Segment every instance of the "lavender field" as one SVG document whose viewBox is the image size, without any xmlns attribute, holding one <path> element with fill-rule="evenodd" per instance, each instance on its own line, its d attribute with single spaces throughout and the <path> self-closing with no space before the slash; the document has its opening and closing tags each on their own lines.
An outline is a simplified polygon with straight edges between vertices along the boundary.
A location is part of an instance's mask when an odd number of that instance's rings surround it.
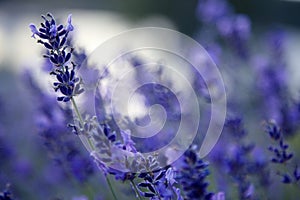
<svg viewBox="0 0 300 200">
<path fill-rule="evenodd" d="M 300 195 L 300 76 L 299 64 L 300 42 L 299 19 L 300 1 L 252 1 L 206 0 L 154 2 L 150 1 L 99 1 L 89 0 L 85 2 L 53 1 L 15 1 L 0 1 L 0 200 L 159 200 L 298 200 Z"/>
</svg>

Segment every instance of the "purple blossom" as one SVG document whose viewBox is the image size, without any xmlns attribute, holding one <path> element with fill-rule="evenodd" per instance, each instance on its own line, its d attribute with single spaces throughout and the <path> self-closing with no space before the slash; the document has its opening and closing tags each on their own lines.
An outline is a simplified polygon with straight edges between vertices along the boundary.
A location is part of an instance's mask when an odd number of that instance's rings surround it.
<svg viewBox="0 0 300 200">
<path fill-rule="evenodd" d="M 44 23 L 41 23 L 41 27 L 38 31 L 34 24 L 30 24 L 29 26 L 33 33 L 33 37 L 38 34 L 39 38 L 38 42 L 44 45 L 48 52 L 43 56 L 50 60 L 54 66 L 50 74 L 56 76 L 58 82 L 54 82 L 54 87 L 55 91 L 60 91 L 64 95 L 57 98 L 58 101 L 68 102 L 75 96 L 81 94 L 83 91 L 80 80 L 76 75 L 75 70 L 76 64 L 72 62 L 72 69 L 73 70 L 69 71 L 68 63 L 71 59 L 73 48 L 71 48 L 66 44 L 68 37 L 69 32 L 74 29 L 71 23 L 71 15 L 69 15 L 67 22 L 68 23 L 65 30 L 61 24 L 57 25 L 55 20 L 52 14 L 48 13 L 47 17 L 43 16 L 41 17 L 44 19 Z"/>
<path fill-rule="evenodd" d="M 207 191 L 208 183 L 206 179 L 209 174 L 208 165 L 208 163 L 201 160 L 196 152 L 196 146 L 193 146 L 187 150 L 179 161 L 179 162 L 176 167 L 176 169 L 178 172 L 177 179 L 179 184 L 182 185 L 185 200 L 186 199 L 194 200 L 199 199 L 205 199 L 210 200 L 213 195 L 214 194 Z"/>
<path fill-rule="evenodd" d="M 202 21 L 206 23 L 215 23 L 216 21 L 224 16 L 229 15 L 227 14 L 231 11 L 230 10 L 229 6 L 226 1 L 222 0 L 200 0 L 197 7 L 197 11 L 196 15 L 200 21 Z"/>
</svg>

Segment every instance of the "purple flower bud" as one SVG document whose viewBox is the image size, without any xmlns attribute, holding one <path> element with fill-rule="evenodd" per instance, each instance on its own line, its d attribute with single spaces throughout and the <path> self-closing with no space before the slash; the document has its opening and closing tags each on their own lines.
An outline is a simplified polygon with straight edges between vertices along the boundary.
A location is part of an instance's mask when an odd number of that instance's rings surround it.
<svg viewBox="0 0 300 200">
<path fill-rule="evenodd" d="M 34 24 L 31 23 L 29 26 L 29 28 L 30 28 L 32 33 L 33 33 L 31 37 L 35 38 L 35 35 L 39 35 L 39 32 Z"/>
<path fill-rule="evenodd" d="M 73 31 L 74 29 L 74 28 L 71 22 L 72 21 L 71 16 L 72 18 L 72 14 L 71 13 L 68 17 L 66 29 L 68 31 Z"/>
</svg>

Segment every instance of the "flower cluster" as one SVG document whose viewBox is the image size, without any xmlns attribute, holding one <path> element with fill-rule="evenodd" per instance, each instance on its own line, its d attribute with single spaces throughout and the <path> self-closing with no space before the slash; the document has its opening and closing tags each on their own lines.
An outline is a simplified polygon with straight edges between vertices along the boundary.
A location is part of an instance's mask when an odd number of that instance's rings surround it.
<svg viewBox="0 0 300 200">
<path fill-rule="evenodd" d="M 25 82 L 31 90 L 33 100 L 37 102 L 36 107 L 35 123 L 38 128 L 38 133 L 42 138 L 45 146 L 50 156 L 55 162 L 57 165 L 62 166 L 66 175 L 70 174 L 74 176 L 76 180 L 81 183 L 86 182 L 89 177 L 94 174 L 94 168 L 93 163 L 88 156 L 82 155 L 73 135 L 68 133 L 69 131 L 66 125 L 71 117 L 71 112 L 70 108 L 63 108 L 58 105 L 53 97 L 40 89 L 32 76 L 29 71 L 24 74 L 24 80 Z"/>
<path fill-rule="evenodd" d="M 249 40 L 251 28 L 251 24 L 250 20 L 246 15 L 234 13 L 227 1 L 221 0 L 199 0 L 197 8 L 197 12 L 196 14 L 198 18 L 203 24 L 208 26 L 207 28 L 213 28 L 217 35 L 226 41 L 228 41 L 231 47 L 233 47 L 240 57 L 244 58 L 248 58 L 248 51 L 246 42 Z"/>
<path fill-rule="evenodd" d="M 80 94 L 84 91 L 81 87 L 81 83 L 80 78 L 76 77 L 75 70 L 76 64 L 71 61 L 72 67 L 71 69 L 68 65 L 69 61 L 70 62 L 73 50 L 73 48 L 68 46 L 67 43 L 68 36 L 70 31 L 73 31 L 74 28 L 71 22 L 71 15 L 69 15 L 66 27 L 61 24 L 58 25 L 52 14 L 48 13 L 47 16 L 42 16 L 44 23 L 41 23 L 41 27 L 38 30 L 34 24 L 30 24 L 29 26 L 32 32 L 32 36 L 34 39 L 37 35 L 40 39 L 36 42 L 43 44 L 49 52 L 43 56 L 49 59 L 55 67 L 50 73 L 55 76 L 58 82 L 54 82 L 54 87 L 55 91 L 60 91 L 63 95 L 59 97 L 56 100 L 66 102 L 70 101 L 72 97 Z"/>
<path fill-rule="evenodd" d="M 154 171 L 139 173 L 137 180 L 138 184 L 138 192 L 143 196 L 154 200 L 157 199 L 173 199 L 182 200 L 181 192 L 180 189 L 174 185 L 178 182 L 174 179 L 175 173 L 172 167 L 168 166 L 165 168 Z"/>
<path fill-rule="evenodd" d="M 142 142 L 135 138 L 131 138 L 131 131 L 119 129 L 113 116 L 107 116 L 102 95 L 96 92 L 96 116 L 82 116 L 79 112 L 73 97 L 82 93 L 82 80 L 78 76 L 76 64 L 70 60 L 76 60 L 76 52 L 71 46 L 68 35 L 74 28 L 71 22 L 71 14 L 68 18 L 66 27 L 57 23 L 51 13 L 46 16 L 42 16 L 44 21 L 38 30 L 34 24 L 29 25 L 34 38 L 39 37 L 38 43 L 42 44 L 48 50 L 44 56 L 53 67 L 50 74 L 57 78 L 53 85 L 55 91 L 63 94 L 56 99 L 65 102 L 71 101 L 77 116 L 74 124 L 69 124 L 75 135 L 65 135 L 67 119 L 71 111 L 67 106 L 62 108 L 53 102 L 31 81 L 31 87 L 38 96 L 41 105 L 37 106 L 40 111 L 38 115 L 40 132 L 45 139 L 45 144 L 57 162 L 69 161 L 69 165 L 76 178 L 82 183 L 94 172 L 89 159 L 83 158 L 68 137 L 78 136 L 105 177 L 115 199 L 117 199 L 109 180 L 111 176 L 122 183 L 130 185 L 138 199 L 163 200 L 181 199 L 225 200 L 225 193 L 221 192 L 215 194 L 209 191 L 211 186 L 207 180 L 210 173 L 208 162 L 203 161 L 199 156 L 197 146 L 191 146 L 178 161 L 165 166 L 161 164 L 165 161 L 156 155 L 150 155 L 146 156 L 139 151 L 140 147 L 150 151 L 170 140 L 169 134 L 156 136 L 161 139 L 155 146 L 150 138 Z M 211 159 L 213 164 L 227 172 L 227 176 L 221 176 L 222 192 L 228 185 L 234 185 L 233 189 L 228 191 L 229 198 L 235 197 L 243 200 L 252 199 L 260 199 L 259 192 L 265 193 L 270 182 L 270 170 L 271 164 L 261 154 L 261 149 L 254 143 L 245 142 L 248 137 L 248 133 L 240 117 L 228 118 L 218 146 L 214 149 L 219 154 Z M 268 148 L 272 155 L 271 163 L 279 166 L 277 173 L 282 178 L 282 182 L 287 184 L 292 183 L 298 184 L 300 179 L 300 170 L 298 165 L 294 165 L 292 170 L 286 170 L 282 168 L 293 161 L 294 156 L 283 136 L 283 131 L 296 132 L 299 108 L 289 107 L 285 109 L 289 102 L 284 98 L 289 95 L 285 92 L 287 86 L 285 77 L 280 75 L 280 66 L 284 66 L 281 52 L 282 48 L 280 36 L 276 35 L 270 38 L 270 42 L 274 47 L 273 56 L 278 57 L 278 69 L 272 69 L 273 64 L 257 69 L 258 81 L 264 101 L 271 103 L 268 115 L 272 118 L 280 119 L 279 125 L 269 122 L 266 126 L 266 131 L 275 144 Z M 251 22 L 246 16 L 234 13 L 225 0 L 200 0 L 197 15 L 204 25 L 214 24 L 218 37 L 214 38 L 214 42 L 220 38 L 228 40 L 230 45 L 237 51 L 243 62 L 250 61 L 251 56 L 246 44 L 250 36 Z M 147 105 L 158 103 L 169 109 L 167 113 L 173 123 L 181 118 L 177 111 L 181 108 L 174 94 L 159 84 L 147 85 L 140 89 L 140 94 L 147 94 L 147 99 L 143 102 Z M 141 82 L 149 75 L 137 67 L 145 61 L 137 57 L 129 59 L 129 63 L 137 70 L 135 81 Z M 230 101 L 231 108 L 243 110 L 237 102 Z M 162 79 L 161 68 L 155 72 L 158 77 Z M 169 132 L 173 132 L 173 124 L 168 124 Z M 86 56 L 82 54 L 80 60 Z M 110 72 L 105 72 L 105 77 Z M 197 137 L 195 141 L 201 140 Z"/>
<path fill-rule="evenodd" d="M 236 187 L 239 199 L 249 199 L 256 198 L 259 194 L 260 191 L 256 190 L 256 188 L 267 188 L 270 183 L 269 178 L 269 172 L 268 163 L 265 159 L 261 154 L 261 150 L 252 143 L 248 144 L 245 140 L 247 139 L 248 133 L 244 126 L 243 121 L 241 117 L 228 117 L 226 121 L 221 141 L 216 147 L 213 153 L 212 158 L 213 162 L 220 168 L 224 169 L 231 179 L 228 181 L 228 185 L 231 184 Z M 220 182 L 220 187 L 224 188 L 224 178 L 222 175 Z"/>
<path fill-rule="evenodd" d="M 293 153 L 289 153 L 288 150 L 289 150 L 289 146 L 284 140 L 281 128 L 275 123 L 273 122 L 267 122 L 265 126 L 265 131 L 269 136 L 275 143 L 273 146 L 269 146 L 269 151 L 272 152 L 273 156 L 271 159 L 271 162 L 276 164 L 278 165 L 285 166 L 291 161 L 293 157 Z M 297 183 L 300 179 L 300 170 L 296 164 L 295 166 L 292 173 L 291 173 L 287 171 L 279 171 L 276 173 L 282 177 L 282 182 L 286 184 L 295 183 Z"/>
<path fill-rule="evenodd" d="M 284 52 L 286 40 L 285 32 L 279 28 L 270 30 L 267 34 L 266 39 L 267 40 L 266 45 L 269 50 L 267 55 L 261 55 L 255 56 L 253 63 L 255 72 L 257 76 L 257 87 L 263 100 L 263 104 L 262 106 L 265 110 L 265 118 L 275 120 L 278 124 L 283 129 L 285 134 L 290 136 L 294 135 L 299 123 L 300 115 L 299 104 L 299 100 L 292 98 L 289 92 L 288 87 L 287 66 L 286 64 Z"/>
<path fill-rule="evenodd" d="M 136 150 L 135 145 L 128 132 L 120 130 L 121 141 L 116 131 L 112 130 L 108 123 L 100 125 L 95 117 L 89 118 L 88 116 L 84 121 L 83 127 L 79 127 L 75 125 L 72 125 L 75 134 L 82 135 L 93 138 L 94 149 L 91 153 L 95 160 L 99 168 L 103 171 L 106 176 L 113 175 L 115 179 L 124 182 L 130 182 L 138 197 L 139 196 L 143 196 L 150 199 L 172 199 L 176 197 L 178 200 L 182 199 L 180 193 L 180 189 L 174 185 L 175 182 L 173 169 L 169 166 L 166 168 L 161 168 L 155 156 L 151 156 L 145 157 Z"/>
<path fill-rule="evenodd" d="M 209 200 L 213 197 L 213 193 L 207 191 L 208 183 L 206 179 L 209 174 L 208 165 L 208 163 L 200 159 L 196 152 L 196 146 L 192 146 L 191 148 L 186 151 L 180 161 L 178 169 L 178 174 L 177 178 L 180 184 L 182 185 L 184 193 L 186 199 L 196 200 L 197 199 Z"/>
</svg>

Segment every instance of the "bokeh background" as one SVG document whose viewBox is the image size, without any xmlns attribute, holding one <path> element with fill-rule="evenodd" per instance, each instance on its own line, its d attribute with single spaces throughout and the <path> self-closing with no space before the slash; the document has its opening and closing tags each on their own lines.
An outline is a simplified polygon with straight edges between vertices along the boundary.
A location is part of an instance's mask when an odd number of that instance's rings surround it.
<svg viewBox="0 0 300 200">
<path fill-rule="evenodd" d="M 64 136 L 74 144 L 76 151 L 73 157 L 68 154 L 73 164 L 65 166 L 59 161 L 68 158 L 60 158 L 48 152 L 45 135 L 39 134 L 44 121 L 39 119 L 38 111 L 43 106 L 49 109 L 51 105 L 55 106 L 55 102 L 41 105 L 39 96 L 30 88 L 26 74 L 30 71 L 37 79 L 37 85 L 50 86 L 41 66 L 45 63 L 40 54 L 44 51 L 32 38 L 28 25 L 32 23 L 39 24 L 41 15 L 50 12 L 64 23 L 69 13 L 73 14 L 73 23 L 76 30 L 73 34 L 76 47 L 84 49 L 88 55 L 102 42 L 115 35 L 131 28 L 149 26 L 163 27 L 177 30 L 193 38 L 205 41 L 207 26 L 197 16 L 198 0 L 185 1 L 175 0 L 156 1 L 146 0 L 106 1 L 100 0 L 72 1 L 60 0 L 44 1 L 30 0 L 22 1 L 12 0 L 8 1 L 0 0 L 0 190 L 9 185 L 17 199 L 82 199 L 86 198 L 105 199 L 111 199 L 102 174 L 97 172 L 96 167 L 91 163 L 90 169 L 77 177 L 72 174 L 81 174 L 83 160 L 82 155 L 86 155 L 85 151 L 76 139 L 71 134 Z M 300 47 L 300 1 L 268 0 L 233 0 L 228 2 L 234 12 L 247 15 L 251 21 L 251 39 L 247 42 L 253 52 L 259 52 L 265 47 L 263 43 L 269 30 L 274 27 L 279 27 L 285 31 L 284 50 L 288 90 L 293 98 L 299 98 L 300 81 L 299 59 Z M 236 99 L 232 102 L 249 103 L 242 106 L 238 112 L 243 114 L 246 119 L 245 125 L 251 133 L 249 139 L 263 146 L 265 138 L 261 136 L 263 132 L 259 127 L 263 119 L 263 114 L 256 115 L 258 111 L 250 109 L 256 95 L 246 88 L 238 88 L 234 93 L 231 84 L 235 84 L 228 74 L 224 78 L 228 81 L 229 99 Z M 217 63 L 220 68 L 235 64 L 244 66 L 234 66 L 235 73 L 233 77 L 240 76 L 245 80 L 251 79 L 254 84 L 256 77 L 248 74 L 247 64 L 242 61 L 233 62 L 235 53 L 233 49 L 227 47 L 225 42 L 220 42 L 219 46 L 223 51 L 228 52 L 221 62 Z M 272 195 L 276 199 L 298 199 L 299 187 L 295 189 L 290 189 L 285 186 L 275 183 L 268 192 L 275 188 L 281 188 Z M 121 197 L 125 199 L 128 194 L 132 194 L 131 188 L 114 181 L 115 187 L 119 188 Z M 299 136 L 289 138 L 295 151 L 300 150 Z M 49 123 L 64 124 L 64 119 L 54 116 Z M 51 88 L 41 86 L 47 95 L 53 95 Z M 68 133 L 68 129 L 59 126 L 61 132 Z M 59 116 L 63 115 L 61 110 L 55 107 Z M 247 84 L 242 82 L 241 86 Z"/>
</svg>

